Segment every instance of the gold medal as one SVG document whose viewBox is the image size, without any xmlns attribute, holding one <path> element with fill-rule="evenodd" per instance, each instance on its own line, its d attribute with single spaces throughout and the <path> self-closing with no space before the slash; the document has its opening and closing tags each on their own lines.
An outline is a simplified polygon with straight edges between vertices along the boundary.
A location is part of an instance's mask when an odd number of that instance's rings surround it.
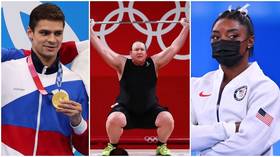
<svg viewBox="0 0 280 157">
<path fill-rule="evenodd" d="M 58 106 L 60 105 L 60 101 L 65 100 L 69 100 L 69 96 L 67 92 L 65 91 L 60 90 L 60 91 L 57 92 L 53 95 L 52 100 L 53 106 L 58 109 L 60 109 Z"/>
</svg>

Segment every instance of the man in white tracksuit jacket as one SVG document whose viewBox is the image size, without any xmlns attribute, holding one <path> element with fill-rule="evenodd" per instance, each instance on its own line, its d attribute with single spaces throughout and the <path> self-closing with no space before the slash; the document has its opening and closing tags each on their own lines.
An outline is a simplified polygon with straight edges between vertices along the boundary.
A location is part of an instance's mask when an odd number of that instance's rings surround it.
<svg viewBox="0 0 280 157">
<path fill-rule="evenodd" d="M 211 42 L 213 54 L 212 55 L 220 64 L 219 69 L 208 73 L 200 78 L 192 78 L 191 83 L 191 118 L 192 122 L 191 131 L 191 148 L 195 151 L 199 151 L 201 155 L 272 155 L 272 145 L 280 139 L 280 94 L 278 86 L 264 74 L 256 62 L 248 63 L 248 58 L 252 50 L 254 43 L 254 33 L 252 27 L 252 22 L 244 7 L 239 9 L 226 11 L 218 17 L 213 26 Z"/>
</svg>

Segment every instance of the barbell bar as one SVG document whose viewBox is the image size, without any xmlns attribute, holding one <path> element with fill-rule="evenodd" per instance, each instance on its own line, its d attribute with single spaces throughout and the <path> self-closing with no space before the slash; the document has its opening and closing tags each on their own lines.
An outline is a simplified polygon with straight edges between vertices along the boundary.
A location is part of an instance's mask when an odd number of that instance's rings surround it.
<svg viewBox="0 0 280 157">
<path fill-rule="evenodd" d="M 168 24 L 173 23 L 180 23 L 180 21 L 179 21 L 164 20 L 160 21 L 94 21 L 94 24 L 133 24 L 135 23 L 140 24 L 149 23 L 151 24 L 164 23 Z M 91 21 L 92 23 L 92 18 Z"/>
</svg>

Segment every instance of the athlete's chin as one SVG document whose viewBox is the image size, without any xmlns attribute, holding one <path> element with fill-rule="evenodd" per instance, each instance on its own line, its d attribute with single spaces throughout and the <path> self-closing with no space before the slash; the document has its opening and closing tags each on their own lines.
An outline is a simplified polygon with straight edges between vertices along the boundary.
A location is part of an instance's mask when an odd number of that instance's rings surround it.
<svg viewBox="0 0 280 157">
<path fill-rule="evenodd" d="M 44 53 L 43 53 L 46 58 L 52 58 L 57 56 L 58 51 L 44 51 Z"/>
<path fill-rule="evenodd" d="M 49 49 L 51 48 L 47 48 L 43 50 L 44 54 L 52 56 L 52 55 L 56 55 L 58 53 L 58 49 L 57 48 L 53 48 Z"/>
<path fill-rule="evenodd" d="M 145 60 L 139 60 L 135 62 L 138 64 L 136 65 L 141 65 L 145 64 Z"/>
<path fill-rule="evenodd" d="M 141 65 L 145 64 L 146 58 L 145 56 L 134 56 L 136 57 L 132 57 L 132 60 L 135 65 Z"/>
<path fill-rule="evenodd" d="M 143 63 L 145 63 L 146 59 L 146 57 L 140 57 L 142 58 L 137 58 L 138 62 Z"/>
</svg>

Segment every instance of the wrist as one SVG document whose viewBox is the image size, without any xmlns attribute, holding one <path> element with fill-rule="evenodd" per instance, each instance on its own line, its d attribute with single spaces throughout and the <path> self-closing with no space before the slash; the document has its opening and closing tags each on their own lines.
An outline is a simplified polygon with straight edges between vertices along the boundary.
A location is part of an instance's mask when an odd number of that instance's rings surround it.
<svg viewBox="0 0 280 157">
<path fill-rule="evenodd" d="M 82 120 L 82 116 L 79 114 L 80 115 L 70 117 L 70 122 L 72 127 L 73 126 L 74 127 L 79 125 L 80 124 Z"/>
<path fill-rule="evenodd" d="M 80 135 L 84 133 L 87 129 L 87 122 L 82 118 L 80 123 L 76 126 L 71 125 L 71 122 L 70 125 L 72 128 L 75 134 Z"/>
</svg>

